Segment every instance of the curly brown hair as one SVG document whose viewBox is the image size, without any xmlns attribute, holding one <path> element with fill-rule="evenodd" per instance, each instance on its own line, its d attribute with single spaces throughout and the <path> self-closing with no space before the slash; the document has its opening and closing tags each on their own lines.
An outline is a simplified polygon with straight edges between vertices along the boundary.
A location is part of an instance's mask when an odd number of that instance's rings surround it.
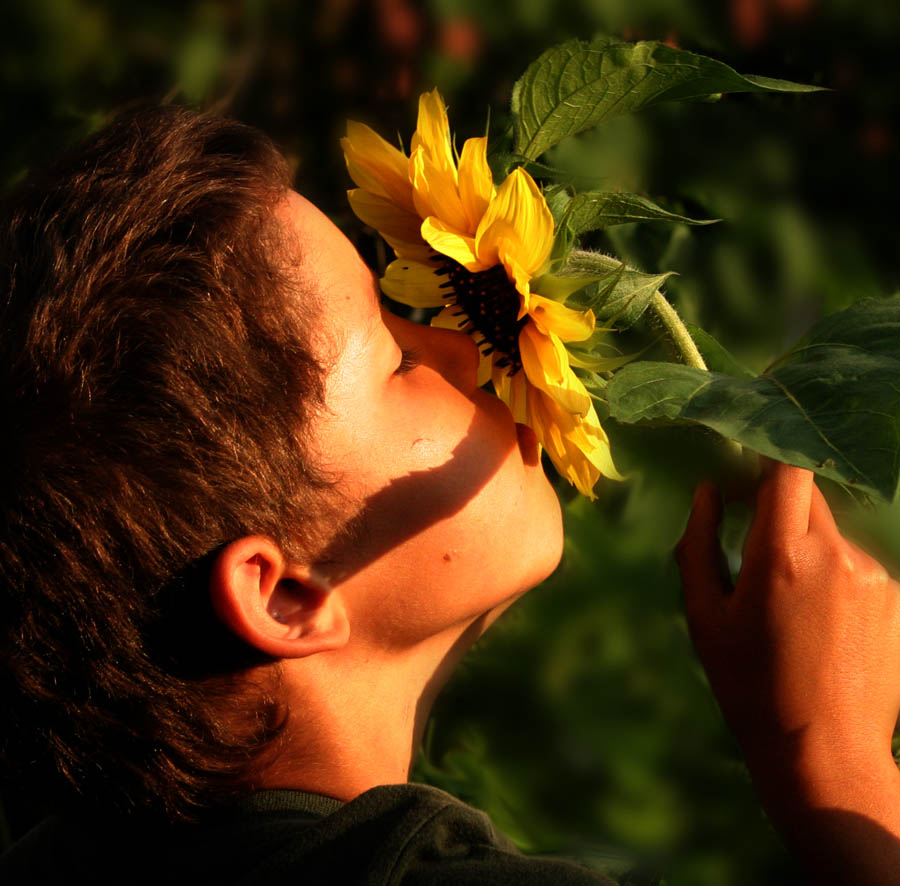
<svg viewBox="0 0 900 886">
<path fill-rule="evenodd" d="M 207 583 L 210 563 L 221 546 L 244 534 L 265 533 L 291 557 L 302 557 L 311 543 L 322 480 L 306 454 L 304 428 L 322 400 L 323 374 L 304 335 L 315 315 L 315 299 L 306 294 L 272 211 L 290 185 L 285 162 L 267 138 L 242 124 L 169 106 L 129 112 L 24 186 L 8 201 L 0 234 L 0 525 L 0 683 L 5 723 L 2 745 L 4 760 L 28 785 L 52 786 L 55 796 L 122 810 L 155 810 L 182 820 L 246 785 L 249 773 L 279 731 L 281 718 L 266 676 L 278 672 L 227 632 L 211 613 Z"/>
</svg>

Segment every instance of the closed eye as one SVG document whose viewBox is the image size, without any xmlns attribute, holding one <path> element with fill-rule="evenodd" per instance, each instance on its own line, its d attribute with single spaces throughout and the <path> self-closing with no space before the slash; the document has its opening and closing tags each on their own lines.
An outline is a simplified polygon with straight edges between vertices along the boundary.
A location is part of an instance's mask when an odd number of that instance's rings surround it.
<svg viewBox="0 0 900 886">
<path fill-rule="evenodd" d="M 401 348 L 401 360 L 394 373 L 396 375 L 401 375 L 409 373 L 420 365 L 420 350 L 417 348 Z"/>
</svg>

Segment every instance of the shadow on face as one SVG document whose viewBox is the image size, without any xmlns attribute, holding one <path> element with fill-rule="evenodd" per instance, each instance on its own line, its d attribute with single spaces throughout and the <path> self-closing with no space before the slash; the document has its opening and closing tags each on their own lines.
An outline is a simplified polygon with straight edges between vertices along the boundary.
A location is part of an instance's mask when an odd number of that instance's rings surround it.
<svg viewBox="0 0 900 886">
<path fill-rule="evenodd" d="M 492 422 L 482 411 L 476 411 L 465 437 L 454 449 L 450 458 L 439 466 L 412 472 L 391 480 L 381 489 L 365 498 L 361 507 L 317 556 L 315 566 L 320 575 L 332 585 L 344 581 L 438 522 L 459 513 L 488 484 L 512 449 L 494 450 L 494 458 L 487 458 L 484 447 L 477 442 L 491 429 Z"/>
</svg>

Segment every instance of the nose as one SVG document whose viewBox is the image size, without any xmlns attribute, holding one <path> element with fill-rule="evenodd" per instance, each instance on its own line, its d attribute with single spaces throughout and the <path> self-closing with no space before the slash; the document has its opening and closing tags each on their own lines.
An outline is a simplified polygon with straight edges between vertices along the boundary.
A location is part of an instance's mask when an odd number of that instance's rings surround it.
<svg viewBox="0 0 900 886">
<path fill-rule="evenodd" d="M 478 347 L 468 334 L 458 331 L 415 323 L 392 315 L 386 315 L 385 320 L 398 343 L 403 347 L 417 348 L 419 360 L 441 374 L 446 380 L 465 393 L 469 393 L 477 387 L 477 375 L 480 358 Z"/>
</svg>

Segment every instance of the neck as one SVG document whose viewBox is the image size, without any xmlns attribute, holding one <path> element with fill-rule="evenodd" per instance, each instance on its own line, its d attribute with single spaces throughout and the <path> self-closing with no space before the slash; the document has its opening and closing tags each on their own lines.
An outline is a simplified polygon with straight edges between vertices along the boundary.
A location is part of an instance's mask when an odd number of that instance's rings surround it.
<svg viewBox="0 0 900 886">
<path fill-rule="evenodd" d="M 260 787 L 298 789 L 347 801 L 377 785 L 407 782 L 435 698 L 460 659 L 494 618 L 485 615 L 469 624 L 427 639 L 414 647 L 401 652 L 356 648 L 352 642 L 342 649 L 300 659 L 282 661 L 284 696 L 290 709 L 279 755 L 261 774 Z"/>
</svg>

